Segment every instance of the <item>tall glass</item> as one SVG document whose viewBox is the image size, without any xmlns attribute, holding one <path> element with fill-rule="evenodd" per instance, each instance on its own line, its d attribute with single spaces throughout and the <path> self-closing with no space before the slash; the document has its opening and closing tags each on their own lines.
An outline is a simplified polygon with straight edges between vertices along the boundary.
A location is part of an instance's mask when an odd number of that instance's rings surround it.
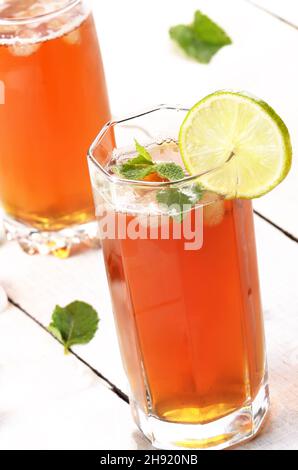
<svg viewBox="0 0 298 470">
<path fill-rule="evenodd" d="M 225 448 L 252 437 L 257 433 L 268 409 L 268 391 L 265 346 L 251 202 L 237 199 L 229 200 L 204 190 L 195 206 L 171 207 L 156 201 L 169 201 L 171 196 L 177 201 L 177 194 L 191 194 L 197 186 L 198 176 L 187 177 L 178 182 L 130 181 L 120 179 L 108 170 L 112 165 L 134 155 L 134 139 L 145 145 L 157 161 L 173 160 L 181 163 L 177 143 L 178 130 L 187 110 L 162 105 L 142 114 L 106 124 L 89 151 L 89 164 L 107 274 L 124 365 L 130 386 L 131 406 L 135 422 L 157 448 Z M 181 217 L 176 214 L 178 209 L 183 211 Z"/>
<path fill-rule="evenodd" d="M 94 221 L 94 207 L 85 157 L 87 149 L 98 130 L 110 117 L 107 93 L 102 62 L 94 23 L 88 1 L 72 0 L 4 0 L 0 6 L 0 200 L 5 213 L 5 225 L 8 237 L 16 239 L 28 253 L 52 253 L 62 257 L 67 256 L 73 245 L 91 242 L 97 230 Z"/>
</svg>

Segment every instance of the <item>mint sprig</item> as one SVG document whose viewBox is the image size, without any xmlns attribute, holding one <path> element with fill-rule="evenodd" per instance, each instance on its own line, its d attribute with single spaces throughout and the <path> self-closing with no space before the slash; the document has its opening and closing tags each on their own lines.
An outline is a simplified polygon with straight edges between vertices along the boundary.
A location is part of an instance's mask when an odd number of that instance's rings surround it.
<svg viewBox="0 0 298 470">
<path fill-rule="evenodd" d="M 190 197 L 177 188 L 169 188 L 158 192 L 156 196 L 158 203 L 164 205 L 168 210 L 169 215 L 178 222 L 182 222 L 184 218 L 185 210 L 187 208 L 191 208 L 192 203 Z"/>
<path fill-rule="evenodd" d="M 79 301 L 75 301 L 64 307 L 56 306 L 52 315 L 52 320 L 48 328 L 48 329 L 64 346 L 65 353 L 68 353 L 71 346 L 79 344 L 88 344 L 93 338 L 98 328 L 99 318 L 97 313 L 92 306 L 84 302 Z"/>
<path fill-rule="evenodd" d="M 112 167 L 112 171 L 120 177 L 131 180 L 142 180 L 147 176 L 154 173 L 169 181 L 176 181 L 181 180 L 185 177 L 185 173 L 182 167 L 173 162 L 167 162 L 157 163 L 153 162 L 151 155 L 146 148 L 142 146 L 135 139 L 136 149 L 139 154 L 133 158 Z M 190 210 L 201 198 L 203 193 L 201 186 L 197 183 L 183 188 L 172 188 L 174 187 L 165 188 L 157 192 L 156 197 L 158 204 L 165 206 L 167 214 L 171 216 L 176 222 L 182 222 L 186 212 Z"/>
<path fill-rule="evenodd" d="M 162 178 L 172 181 L 183 179 L 185 175 L 183 169 L 178 165 L 172 162 L 158 163 L 154 163 L 150 154 L 149 151 L 135 140 L 136 149 L 138 153 L 137 156 L 122 163 L 112 167 L 112 171 L 120 177 L 132 180 L 143 180 L 147 176 L 154 173 L 158 174 Z"/>
<path fill-rule="evenodd" d="M 199 11 L 196 11 L 194 15 L 194 21 L 189 25 L 183 25 L 181 24 L 170 28 L 169 32 L 170 36 L 184 51 L 187 55 L 197 60 L 198 62 L 207 64 L 218 51 L 223 47 L 232 43 L 230 38 L 220 26 L 213 22 L 210 18 Z"/>
<path fill-rule="evenodd" d="M 168 214 L 177 222 L 182 222 L 184 218 L 186 213 L 202 198 L 203 192 L 201 187 L 197 182 L 185 188 L 167 188 L 158 192 L 156 196 L 158 203 L 166 206 Z"/>
</svg>

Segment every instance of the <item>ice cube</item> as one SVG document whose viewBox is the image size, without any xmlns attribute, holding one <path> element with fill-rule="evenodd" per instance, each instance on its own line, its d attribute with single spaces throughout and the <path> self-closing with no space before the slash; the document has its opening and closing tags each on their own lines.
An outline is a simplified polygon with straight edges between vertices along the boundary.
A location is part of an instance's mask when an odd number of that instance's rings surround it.
<svg viewBox="0 0 298 470">
<path fill-rule="evenodd" d="M 173 161 L 177 163 L 180 163 L 180 157 L 179 148 L 176 142 L 171 141 L 169 142 L 166 141 L 161 144 L 152 146 L 148 148 L 153 160 L 156 161 Z"/>
<path fill-rule="evenodd" d="M 19 44 L 14 44 L 10 46 L 8 48 L 11 54 L 15 56 L 22 57 L 27 57 L 33 54 L 40 48 L 41 44 L 42 43 L 23 44 L 17 43 Z"/>
<path fill-rule="evenodd" d="M 215 193 L 209 192 L 205 192 L 201 200 L 200 201 L 203 205 L 203 217 L 204 225 L 209 226 L 214 226 L 218 225 L 223 221 L 225 213 L 225 203 L 223 199 Z"/>
<path fill-rule="evenodd" d="M 59 17 L 61 18 L 55 18 L 49 21 L 48 20 L 47 26 L 48 30 L 55 32 L 59 31 L 60 30 L 65 26 L 66 22 L 65 18 L 63 17 Z"/>
<path fill-rule="evenodd" d="M 19 25 L 15 25 L 11 24 L 12 25 L 1 25 L 0 28 L 0 36 L 1 38 L 7 36 L 14 35 L 19 29 Z"/>
<path fill-rule="evenodd" d="M 63 36 L 63 40 L 68 44 L 72 45 L 76 45 L 80 44 L 81 40 L 81 36 L 80 31 L 81 30 L 77 29 Z"/>
</svg>

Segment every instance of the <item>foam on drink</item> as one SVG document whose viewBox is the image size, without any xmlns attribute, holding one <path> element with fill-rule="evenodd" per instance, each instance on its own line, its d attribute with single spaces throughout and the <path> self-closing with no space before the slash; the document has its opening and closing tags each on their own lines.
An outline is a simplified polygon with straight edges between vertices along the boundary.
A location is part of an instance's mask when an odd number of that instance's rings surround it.
<svg viewBox="0 0 298 470">
<path fill-rule="evenodd" d="M 16 2 L 12 0 L 5 0 L 0 7 L 0 45 L 14 46 L 10 50 L 15 55 L 25 56 L 36 51 L 36 47 L 28 48 L 23 47 L 26 45 L 33 45 L 62 36 L 66 37 L 66 42 L 70 44 L 77 44 L 80 40 L 78 29 L 81 24 L 86 18 L 90 12 L 90 8 L 81 2 L 77 2 L 68 0 L 59 1 L 33 0 L 25 0 Z"/>
</svg>

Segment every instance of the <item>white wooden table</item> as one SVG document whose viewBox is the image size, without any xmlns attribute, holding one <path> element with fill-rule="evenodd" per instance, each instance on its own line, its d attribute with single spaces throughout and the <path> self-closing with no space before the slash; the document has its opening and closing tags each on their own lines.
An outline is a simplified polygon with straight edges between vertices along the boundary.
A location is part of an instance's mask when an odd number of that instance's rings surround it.
<svg viewBox="0 0 298 470">
<path fill-rule="evenodd" d="M 106 2 L 95 2 L 95 14 L 109 88 L 113 115 L 124 115 L 134 110 L 162 102 L 192 104 L 209 92 L 223 88 L 245 89 L 264 98 L 283 116 L 292 134 L 295 159 L 292 172 L 286 181 L 271 194 L 255 202 L 255 208 L 261 216 L 256 215 L 256 231 L 266 328 L 272 404 L 270 420 L 262 434 L 255 440 L 245 445 L 240 449 L 298 449 L 298 244 L 298 189 L 297 185 L 298 109 L 297 83 L 298 11 L 297 2 L 290 0 L 254 0 L 255 6 L 245 0 L 152 0 L 148 1 L 130 0 L 123 1 L 110 0 Z M 15 243 L 7 243 L 0 246 L 0 283 L 6 289 L 11 301 L 9 308 L 0 315 L 0 449 L 148 449 L 152 448 L 133 425 L 125 394 L 127 389 L 115 335 L 101 253 L 93 250 L 64 261 L 49 257 L 30 257 L 22 253 Z M 195 63 L 178 54 L 168 39 L 167 29 L 172 25 L 190 21 L 195 8 L 200 8 L 226 29 L 234 41 L 233 45 L 222 50 L 208 66 Z M 89 345 L 74 348 L 76 355 L 64 356 L 62 348 L 43 327 L 49 324 L 52 310 L 56 304 L 64 305 L 77 298 L 89 302 L 99 310 L 101 321 L 97 336 Z M 270 11 L 263 11 L 256 4 Z"/>
</svg>

